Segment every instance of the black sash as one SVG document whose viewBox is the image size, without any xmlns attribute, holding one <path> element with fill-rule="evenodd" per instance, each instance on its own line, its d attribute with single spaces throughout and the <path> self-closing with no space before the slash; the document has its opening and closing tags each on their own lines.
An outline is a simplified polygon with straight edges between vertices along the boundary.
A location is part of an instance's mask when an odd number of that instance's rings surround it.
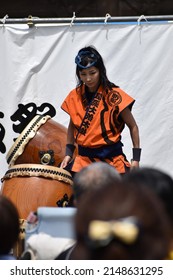
<svg viewBox="0 0 173 280">
<path fill-rule="evenodd" d="M 122 147 L 123 145 L 121 141 L 118 141 L 117 143 L 110 145 L 105 145 L 98 148 L 92 148 L 86 147 L 79 145 L 78 146 L 78 153 L 79 155 L 88 157 L 92 158 L 105 159 L 109 159 L 116 156 L 121 155 L 123 154 Z"/>
</svg>

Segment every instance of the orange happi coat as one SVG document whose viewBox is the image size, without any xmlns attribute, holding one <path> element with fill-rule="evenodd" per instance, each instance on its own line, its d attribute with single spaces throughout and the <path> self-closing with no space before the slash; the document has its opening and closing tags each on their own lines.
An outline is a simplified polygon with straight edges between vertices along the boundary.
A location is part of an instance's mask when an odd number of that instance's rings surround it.
<svg viewBox="0 0 173 280">
<path fill-rule="evenodd" d="M 123 121 L 120 116 L 121 111 L 127 107 L 131 109 L 133 104 L 135 100 L 121 89 L 116 87 L 111 90 L 104 91 L 101 85 L 91 102 L 89 105 L 85 97 L 85 87 L 83 86 L 78 88 L 73 89 L 68 95 L 62 104 L 61 108 L 70 115 L 72 121 L 75 127 L 74 136 L 77 144 L 85 147 L 96 148 L 101 147 L 107 145 L 111 145 L 121 140 L 121 133 L 125 125 Z M 123 155 L 120 155 L 111 160 L 104 159 L 115 167 L 121 173 L 125 173 L 125 166 L 129 167 L 129 163 L 128 163 Z M 87 157 L 82 157 L 78 154 L 74 162 L 72 170 L 76 172 L 80 170 L 83 167 L 91 163 L 91 159 Z M 99 159 L 92 159 L 92 161 L 96 161 Z"/>
</svg>

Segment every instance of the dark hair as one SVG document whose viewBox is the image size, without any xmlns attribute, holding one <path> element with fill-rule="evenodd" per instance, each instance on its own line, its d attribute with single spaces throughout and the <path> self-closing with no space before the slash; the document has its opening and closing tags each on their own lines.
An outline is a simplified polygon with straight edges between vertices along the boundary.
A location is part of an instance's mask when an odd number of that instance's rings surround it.
<svg viewBox="0 0 173 280">
<path fill-rule="evenodd" d="M 103 60 L 101 56 L 94 46 L 90 46 L 80 49 L 77 55 L 75 60 L 77 65 L 76 68 L 77 83 L 77 87 L 83 84 L 82 80 L 80 78 L 79 72 L 88 65 L 93 65 L 97 68 L 99 69 L 100 77 L 100 83 L 103 87 L 104 89 L 109 88 L 107 89 L 111 89 L 114 87 L 118 87 L 113 83 L 109 81 L 107 77 L 106 70 Z M 80 60 L 80 64 L 78 65 L 77 60 L 78 62 L 78 57 Z M 83 67 L 78 66 L 81 65 L 83 65 Z M 92 57 L 93 55 L 93 59 Z"/>
<path fill-rule="evenodd" d="M 0 254 L 8 254 L 17 241 L 19 234 L 20 227 L 19 224 L 19 217 L 18 212 L 16 208 L 12 202 L 9 199 L 2 195 L 0 195 Z"/>
<path fill-rule="evenodd" d="M 71 255 L 71 259 L 85 259 L 122 260 L 151 259 L 155 260 L 160 259 L 165 259 L 169 253 L 170 239 L 170 226 L 169 221 L 160 201 L 157 196 L 152 193 L 149 189 L 139 188 L 136 184 L 130 187 L 126 184 L 122 182 L 118 182 L 114 183 L 110 183 L 104 188 L 102 188 L 88 192 L 81 199 L 78 206 L 78 210 L 76 216 L 76 229 L 77 243 Z M 90 246 L 89 240 L 89 227 L 92 221 L 98 220 L 101 221 L 117 221 L 125 218 L 129 218 L 134 217 L 139 230 L 139 232 L 135 240 L 130 244 L 128 244 L 121 239 L 115 236 L 104 246 L 96 247 Z M 129 231 L 126 231 L 128 236 Z"/>
<path fill-rule="evenodd" d="M 154 192 L 161 200 L 164 205 L 164 206 L 169 217 L 172 225 L 172 231 L 173 229 L 173 181 L 172 177 L 163 171 L 160 170 L 155 168 L 145 167 L 141 167 L 141 168 L 133 170 L 130 172 L 124 175 L 123 179 L 129 183 L 134 183 L 141 187 L 148 188 Z"/>
</svg>

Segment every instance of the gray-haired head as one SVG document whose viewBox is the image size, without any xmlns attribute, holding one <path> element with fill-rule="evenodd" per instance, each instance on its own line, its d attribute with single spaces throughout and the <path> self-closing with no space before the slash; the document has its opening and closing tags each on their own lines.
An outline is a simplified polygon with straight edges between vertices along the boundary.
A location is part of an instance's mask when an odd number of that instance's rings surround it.
<svg viewBox="0 0 173 280">
<path fill-rule="evenodd" d="M 98 189 L 104 187 L 108 184 L 112 182 L 120 181 L 121 180 L 121 176 L 120 175 L 114 167 L 107 163 L 101 162 L 95 162 L 93 163 L 92 163 L 86 167 L 85 167 L 79 172 L 75 174 L 73 182 L 74 197 L 76 201 L 77 200 L 81 197 L 82 194 L 89 190 L 93 189 Z"/>
</svg>

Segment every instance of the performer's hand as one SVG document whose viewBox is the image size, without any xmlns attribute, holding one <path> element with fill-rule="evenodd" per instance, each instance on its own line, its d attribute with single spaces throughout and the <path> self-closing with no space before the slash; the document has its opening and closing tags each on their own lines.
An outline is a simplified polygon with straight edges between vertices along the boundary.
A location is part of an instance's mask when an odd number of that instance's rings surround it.
<svg viewBox="0 0 173 280">
<path fill-rule="evenodd" d="M 132 159 L 131 164 L 131 169 L 130 167 L 131 170 L 137 168 L 139 168 L 139 161 L 133 161 Z"/>
<path fill-rule="evenodd" d="M 60 168 L 65 168 L 71 160 L 72 158 L 71 157 L 67 155 L 66 157 L 65 155 L 65 157 L 61 163 Z"/>
</svg>

